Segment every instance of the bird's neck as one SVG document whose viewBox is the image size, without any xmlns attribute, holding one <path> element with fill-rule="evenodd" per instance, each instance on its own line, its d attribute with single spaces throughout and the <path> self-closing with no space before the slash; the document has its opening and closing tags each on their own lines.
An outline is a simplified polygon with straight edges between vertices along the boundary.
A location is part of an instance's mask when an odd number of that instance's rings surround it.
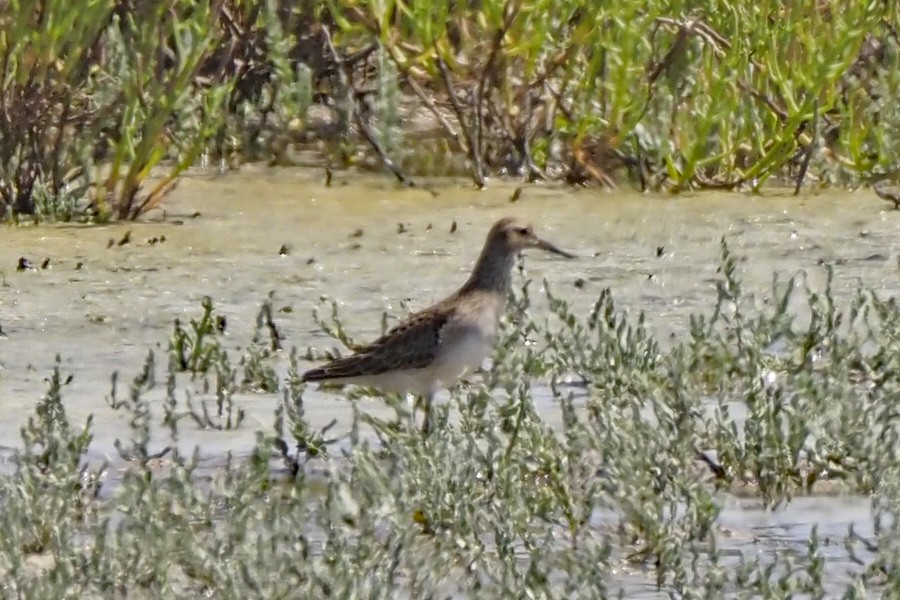
<svg viewBox="0 0 900 600">
<path fill-rule="evenodd" d="M 482 251 L 469 278 L 458 292 L 463 293 L 478 291 L 491 291 L 505 294 L 510 286 L 512 269 L 515 259 L 515 253 L 500 251 L 490 247 L 485 247 Z"/>
</svg>

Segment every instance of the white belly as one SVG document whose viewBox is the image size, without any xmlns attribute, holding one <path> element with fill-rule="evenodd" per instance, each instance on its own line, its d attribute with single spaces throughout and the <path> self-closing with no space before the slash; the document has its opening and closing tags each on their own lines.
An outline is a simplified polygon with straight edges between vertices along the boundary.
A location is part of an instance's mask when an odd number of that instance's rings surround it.
<svg viewBox="0 0 900 600">
<path fill-rule="evenodd" d="M 471 330 L 461 334 L 454 339 L 448 339 L 442 345 L 442 349 L 431 368 L 433 379 L 446 387 L 452 385 L 465 373 L 479 368 L 492 351 L 493 340 L 475 331 Z"/>
<path fill-rule="evenodd" d="M 477 369 L 492 351 L 493 340 L 468 329 L 443 341 L 440 350 L 431 365 L 416 369 L 403 369 L 375 375 L 366 375 L 335 380 L 338 383 L 371 386 L 386 392 L 417 395 L 425 397 L 429 397 L 441 389 L 449 387 L 456 383 L 464 373 Z"/>
</svg>

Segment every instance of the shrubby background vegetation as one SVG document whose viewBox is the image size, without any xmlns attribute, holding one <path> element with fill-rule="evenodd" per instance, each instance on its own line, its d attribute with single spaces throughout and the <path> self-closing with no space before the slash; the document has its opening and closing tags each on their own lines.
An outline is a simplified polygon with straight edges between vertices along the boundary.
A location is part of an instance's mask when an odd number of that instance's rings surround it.
<svg viewBox="0 0 900 600">
<path fill-rule="evenodd" d="M 796 183 L 853 185 L 893 178 L 897 173 L 900 76 L 897 3 L 890 1 L 643 1 L 595 2 L 587 0 L 330 0 L 325 3 L 247 0 L 94 0 L 74 3 L 61 0 L 4 0 L 0 5 L 0 207 L 4 215 L 33 214 L 66 218 L 131 219 L 158 205 L 186 168 L 199 162 L 228 169 L 250 160 L 289 165 L 314 151 L 315 163 L 332 169 L 353 165 L 387 169 L 409 184 L 416 176 L 467 172 L 479 186 L 491 175 L 675 191 L 693 188 L 756 189 L 772 178 Z"/>
</svg>

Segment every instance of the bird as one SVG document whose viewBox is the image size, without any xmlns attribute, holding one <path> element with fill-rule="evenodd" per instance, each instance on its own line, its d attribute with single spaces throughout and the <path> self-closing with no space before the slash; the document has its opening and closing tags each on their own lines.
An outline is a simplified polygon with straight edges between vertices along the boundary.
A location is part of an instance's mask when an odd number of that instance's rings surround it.
<svg viewBox="0 0 900 600">
<path fill-rule="evenodd" d="M 377 339 L 353 353 L 307 371 L 301 377 L 303 381 L 371 387 L 387 393 L 412 394 L 424 402 L 423 434 L 428 435 L 432 428 L 431 405 L 436 393 L 455 384 L 467 372 L 479 368 L 492 351 L 505 310 L 515 258 L 526 249 L 538 249 L 570 259 L 576 256 L 538 237 L 529 222 L 513 217 L 499 219 L 489 230 L 482 250 L 468 279 L 453 293 L 443 300 L 412 315 Z"/>
</svg>

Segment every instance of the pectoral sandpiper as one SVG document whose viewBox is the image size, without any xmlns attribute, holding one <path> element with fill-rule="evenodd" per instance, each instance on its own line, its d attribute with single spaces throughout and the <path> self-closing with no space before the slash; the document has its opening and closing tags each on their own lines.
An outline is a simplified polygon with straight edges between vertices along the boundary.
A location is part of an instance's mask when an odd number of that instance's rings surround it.
<svg viewBox="0 0 900 600">
<path fill-rule="evenodd" d="M 436 392 L 455 383 L 468 370 L 477 369 L 491 352 L 505 306 L 515 257 L 523 249 L 538 248 L 570 259 L 574 256 L 537 237 L 529 223 L 513 218 L 504 218 L 495 223 L 488 234 L 485 244 L 469 278 L 457 291 L 442 301 L 412 316 L 366 347 L 349 356 L 337 359 L 303 374 L 303 380 L 369 386 L 388 392 L 417 395 L 425 401 L 424 433 L 431 429 L 431 402 Z"/>
</svg>

